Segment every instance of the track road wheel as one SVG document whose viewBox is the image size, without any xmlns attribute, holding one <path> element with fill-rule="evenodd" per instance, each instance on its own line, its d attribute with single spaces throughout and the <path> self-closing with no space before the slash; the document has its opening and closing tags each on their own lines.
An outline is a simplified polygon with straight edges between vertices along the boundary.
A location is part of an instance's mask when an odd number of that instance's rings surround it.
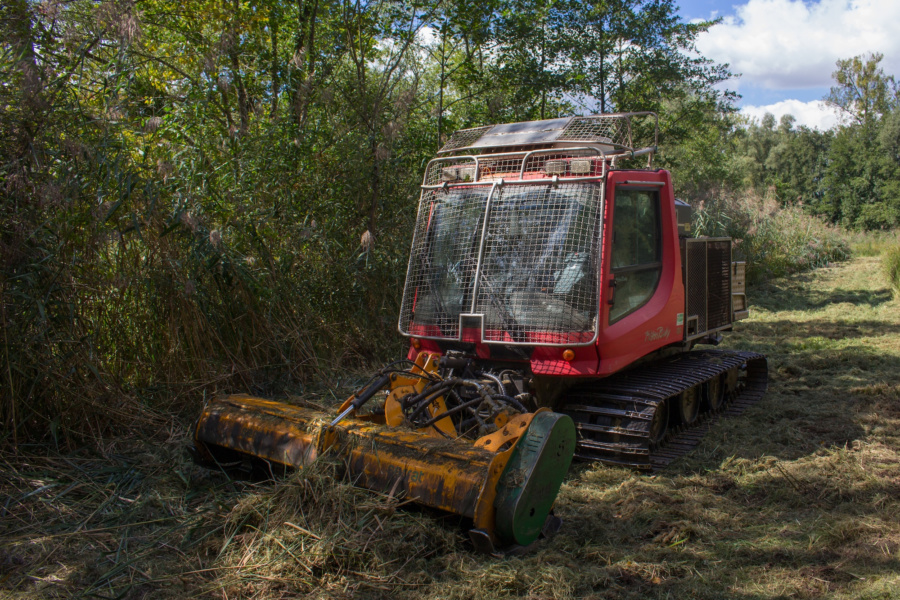
<svg viewBox="0 0 900 600">
<path fill-rule="evenodd" d="M 697 420 L 699 413 L 700 405 L 699 388 L 696 386 L 683 391 L 678 397 L 678 405 L 680 421 L 682 425 L 691 425 Z"/>
<path fill-rule="evenodd" d="M 657 405 L 656 409 L 649 427 L 649 434 L 648 439 L 650 447 L 656 447 L 664 440 L 668 430 L 669 416 L 668 403 L 664 401 Z"/>
<path fill-rule="evenodd" d="M 726 386 L 722 374 L 715 377 L 703 384 L 705 408 L 712 412 L 718 412 L 723 406 L 725 402 L 726 392 Z"/>
</svg>

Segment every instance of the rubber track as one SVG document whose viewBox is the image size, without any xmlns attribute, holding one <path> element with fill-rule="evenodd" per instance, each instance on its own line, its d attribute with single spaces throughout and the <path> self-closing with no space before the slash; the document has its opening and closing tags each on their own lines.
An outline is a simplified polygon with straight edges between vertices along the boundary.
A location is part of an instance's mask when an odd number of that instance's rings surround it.
<svg viewBox="0 0 900 600">
<path fill-rule="evenodd" d="M 761 399 L 767 387 L 767 362 L 765 356 L 756 353 L 721 350 L 704 350 L 691 352 L 619 373 L 598 381 L 579 385 L 569 391 L 561 411 L 574 419 L 579 435 L 576 457 L 585 460 L 593 460 L 650 471 L 660 470 L 697 446 L 712 424 L 722 417 L 736 416 Z M 739 375 L 737 388 L 718 412 L 703 412 L 693 426 L 670 431 L 658 447 L 651 448 L 649 442 L 650 424 L 658 404 L 734 369 Z M 674 401 L 668 406 L 674 410 Z"/>
</svg>

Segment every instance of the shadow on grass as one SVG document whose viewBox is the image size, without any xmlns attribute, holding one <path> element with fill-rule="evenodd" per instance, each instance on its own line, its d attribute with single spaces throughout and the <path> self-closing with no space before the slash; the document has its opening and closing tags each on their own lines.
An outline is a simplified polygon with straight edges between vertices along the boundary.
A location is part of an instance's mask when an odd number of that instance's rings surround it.
<svg viewBox="0 0 900 600">
<path fill-rule="evenodd" d="M 827 290 L 814 289 L 803 285 L 813 281 L 811 275 L 784 280 L 779 280 L 761 285 L 751 290 L 750 295 L 751 305 L 771 311 L 796 310 L 817 310 L 833 304 L 847 303 L 858 306 L 876 307 L 891 301 L 893 297 L 891 291 L 886 287 L 873 290 L 840 288 Z"/>
<path fill-rule="evenodd" d="M 769 347 L 770 351 L 785 354 L 792 354 L 799 344 L 801 352 L 805 343 L 823 345 L 815 338 L 825 338 L 830 341 L 866 338 L 875 338 L 886 335 L 900 335 L 900 324 L 888 323 L 875 320 L 852 321 L 846 320 L 823 320 L 805 321 L 780 320 L 776 321 L 755 321 L 741 325 L 742 332 L 750 336 L 755 345 Z"/>
<path fill-rule="evenodd" d="M 820 598 L 836 591 L 849 592 L 858 579 L 896 578 L 900 564 L 896 557 L 897 545 L 879 547 L 878 531 L 871 525 L 892 516 L 877 500 L 880 494 L 897 493 L 897 485 L 881 485 L 851 492 L 839 489 L 854 479 L 837 477 L 824 478 L 780 471 L 773 465 L 747 478 L 725 471 L 700 475 L 653 478 L 632 475 L 594 501 L 580 489 L 567 490 L 563 509 L 565 525 L 559 539 L 550 541 L 550 548 L 559 554 L 541 557 L 541 563 L 575 560 L 579 567 L 578 575 L 586 589 L 577 589 L 576 597 L 607 598 Z M 590 485 L 591 474 L 586 474 L 584 486 Z"/>
<path fill-rule="evenodd" d="M 818 328 L 786 322 L 753 323 L 757 340 L 764 340 L 766 331 L 771 331 L 775 339 L 752 344 L 753 349 L 767 354 L 769 361 L 769 387 L 763 399 L 740 416 L 721 420 L 712 427 L 702 443 L 691 455 L 673 465 L 676 469 L 713 470 L 727 457 L 755 460 L 765 455 L 787 460 L 795 460 L 824 448 L 844 447 L 864 438 L 871 423 L 893 418 L 900 410 L 891 399 L 900 368 L 900 358 L 859 342 L 836 344 Z M 863 324 L 855 336 L 866 338 L 865 329 L 877 324 Z M 791 333 L 784 335 L 777 334 L 783 328 Z M 832 333 L 848 332 L 837 327 Z M 837 339 L 858 339 L 841 335 Z"/>
</svg>

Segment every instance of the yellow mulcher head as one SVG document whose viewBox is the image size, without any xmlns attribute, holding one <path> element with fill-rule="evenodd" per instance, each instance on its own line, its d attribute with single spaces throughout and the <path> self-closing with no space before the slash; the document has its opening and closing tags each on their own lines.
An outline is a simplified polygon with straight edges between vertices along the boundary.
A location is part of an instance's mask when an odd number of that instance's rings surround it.
<svg viewBox="0 0 900 600">
<path fill-rule="evenodd" d="M 462 378 L 440 368 L 440 356 L 422 352 L 414 363 L 403 369 L 390 365 L 340 407 L 339 416 L 245 395 L 232 395 L 212 401 L 203 410 L 193 435 L 199 459 L 212 463 L 249 456 L 287 467 L 303 467 L 327 451 L 341 457 L 353 482 L 365 488 L 404 497 L 415 502 L 473 519 L 470 536 L 477 549 L 487 552 L 532 543 L 555 519 L 549 514 L 575 450 L 576 434 L 571 418 L 542 408 L 529 413 L 520 402 L 506 394 L 497 378 Z M 380 393 L 385 398 L 374 410 L 362 415 L 361 406 Z"/>
</svg>

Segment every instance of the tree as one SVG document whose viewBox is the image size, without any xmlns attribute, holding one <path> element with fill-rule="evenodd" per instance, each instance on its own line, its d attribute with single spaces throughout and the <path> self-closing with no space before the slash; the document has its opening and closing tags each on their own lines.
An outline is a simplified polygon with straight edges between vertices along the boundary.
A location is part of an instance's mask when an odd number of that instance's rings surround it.
<svg viewBox="0 0 900 600">
<path fill-rule="evenodd" d="M 710 145 L 692 148 L 717 166 L 722 130 L 718 112 L 728 101 L 712 87 L 726 71 L 686 53 L 701 26 L 679 24 L 673 0 L 461 0 L 453 3 L 436 0 L 76 0 L 45 2 L 11 0 L 0 5 L 0 327 L 9 339 L 0 355 L 0 388 L 11 391 L 0 405 L 0 421 L 14 433 L 28 426 L 62 437 L 86 423 L 129 423 L 148 397 L 173 398 L 181 388 L 169 382 L 198 381 L 188 389 L 208 391 L 270 383 L 273 369 L 287 381 L 306 378 L 321 365 L 352 359 L 381 359 L 397 350 L 389 322 L 397 306 L 422 170 L 443 136 L 454 128 L 573 114 L 576 96 L 589 97 L 584 110 L 662 110 L 667 143 L 686 138 L 709 122 Z M 121 415 L 97 398 L 122 397 Z M 698 169 L 697 179 L 718 176 Z"/>
<path fill-rule="evenodd" d="M 897 226 L 900 222 L 896 187 L 892 180 L 898 174 L 890 158 L 893 152 L 892 132 L 898 110 L 898 88 L 893 76 L 886 75 L 879 66 L 883 56 L 877 53 L 837 61 L 838 68 L 833 74 L 836 84 L 825 100 L 840 110 L 849 119 L 839 129 L 830 148 L 822 182 L 823 193 L 822 206 L 832 220 L 850 226 L 868 229 Z"/>
<path fill-rule="evenodd" d="M 884 57 L 880 52 L 867 55 L 861 55 L 848 59 L 842 59 L 835 62 L 838 68 L 832 75 L 837 85 L 832 87 L 825 100 L 853 120 L 856 124 L 867 125 L 881 116 L 897 107 L 898 99 L 898 86 L 893 76 L 885 75 L 879 64 Z"/>
<path fill-rule="evenodd" d="M 600 112 L 615 111 L 660 110 L 673 99 L 702 95 L 718 100 L 722 95 L 713 86 L 732 77 L 726 65 L 717 65 L 695 53 L 694 41 L 699 34 L 709 28 L 714 22 L 687 24 L 680 21 L 674 0 L 611 0 L 594 3 L 572 1 L 568 21 L 572 39 L 570 55 L 576 59 L 573 78 L 575 91 L 589 101 L 593 99 L 598 103 Z M 727 93 L 723 96 L 727 103 L 731 96 Z"/>
</svg>

